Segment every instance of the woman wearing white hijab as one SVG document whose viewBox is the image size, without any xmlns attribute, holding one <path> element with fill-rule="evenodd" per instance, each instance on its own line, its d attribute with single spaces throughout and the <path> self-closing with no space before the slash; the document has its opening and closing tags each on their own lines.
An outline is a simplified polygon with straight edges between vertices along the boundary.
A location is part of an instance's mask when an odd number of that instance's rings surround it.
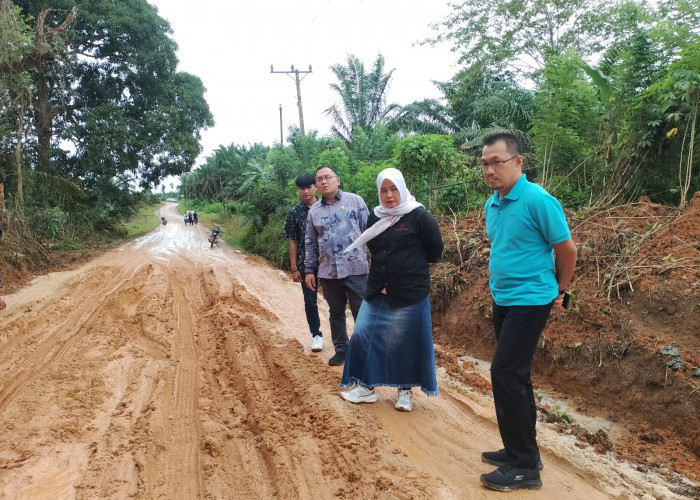
<svg viewBox="0 0 700 500">
<path fill-rule="evenodd" d="M 400 171 L 391 167 L 382 171 L 376 179 L 380 203 L 369 217 L 366 230 L 345 252 L 365 243 L 372 255 L 366 291 L 349 344 L 340 387 L 355 387 L 340 394 L 343 398 L 354 403 L 371 403 L 377 400 L 374 386 L 398 387 L 398 397 L 395 407 L 401 411 L 412 411 L 412 387 L 418 386 L 429 396 L 438 395 L 429 300 L 430 282 L 429 263 L 440 260 L 444 244 L 436 221 L 410 193 Z"/>
</svg>

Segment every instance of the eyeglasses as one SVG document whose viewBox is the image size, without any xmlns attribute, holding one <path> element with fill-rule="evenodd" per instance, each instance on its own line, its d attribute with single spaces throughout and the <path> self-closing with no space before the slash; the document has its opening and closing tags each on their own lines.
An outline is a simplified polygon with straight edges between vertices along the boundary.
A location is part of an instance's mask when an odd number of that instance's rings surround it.
<svg viewBox="0 0 700 500">
<path fill-rule="evenodd" d="M 335 175 L 325 175 L 327 176 L 322 176 L 316 177 L 316 181 L 319 182 L 327 181 L 332 179 L 336 177 Z"/>
<path fill-rule="evenodd" d="M 482 169 L 486 169 L 491 166 L 496 167 L 500 164 L 504 164 L 509 161 L 515 158 L 520 155 L 516 155 L 512 157 L 505 160 L 500 160 L 488 162 L 481 161 L 481 163 Z"/>
</svg>

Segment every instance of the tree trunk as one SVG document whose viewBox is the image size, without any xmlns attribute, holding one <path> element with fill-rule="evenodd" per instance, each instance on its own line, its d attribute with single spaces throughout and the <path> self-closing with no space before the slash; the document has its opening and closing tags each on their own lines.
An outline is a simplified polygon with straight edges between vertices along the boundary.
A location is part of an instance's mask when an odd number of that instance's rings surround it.
<svg viewBox="0 0 700 500">
<path fill-rule="evenodd" d="M 220 196 L 222 208 L 222 213 L 225 213 L 225 201 L 224 194 L 222 177 L 219 177 L 220 189 Z"/>
<path fill-rule="evenodd" d="M 37 85 L 37 95 L 35 107 L 35 118 L 38 143 L 37 148 L 38 152 L 37 171 L 45 173 L 49 173 L 50 158 L 51 150 L 51 143 L 53 116 L 53 112 L 50 100 L 49 83 L 46 76 L 40 70 L 37 75 L 36 81 Z"/>
<path fill-rule="evenodd" d="M 5 210 L 4 193 L 4 183 L 0 181 L 0 220 L 1 222 L 4 218 L 6 209 Z"/>
<path fill-rule="evenodd" d="M 681 183 L 681 206 L 685 207 L 687 200 L 687 196 L 691 186 L 692 182 L 693 152 L 694 154 L 696 127 L 697 121 L 698 109 L 700 106 L 700 98 L 695 103 L 691 113 L 691 124 L 690 135 L 685 177 Z"/>
<path fill-rule="evenodd" d="M 17 131 L 17 144 L 15 154 L 17 177 L 17 193 L 15 199 L 15 206 L 18 211 L 22 210 L 24 205 L 23 190 L 22 159 L 22 143 L 24 128 L 24 117 L 25 107 L 24 102 L 20 102 L 19 109 L 19 121 Z"/>
</svg>

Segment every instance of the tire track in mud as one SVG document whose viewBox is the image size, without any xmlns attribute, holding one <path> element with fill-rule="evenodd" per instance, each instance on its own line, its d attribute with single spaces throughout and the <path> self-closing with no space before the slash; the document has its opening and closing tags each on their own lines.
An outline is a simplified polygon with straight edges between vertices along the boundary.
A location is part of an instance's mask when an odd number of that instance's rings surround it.
<svg viewBox="0 0 700 500">
<path fill-rule="evenodd" d="M 198 408 L 201 365 L 196 342 L 195 310 L 200 301 L 197 296 L 186 293 L 184 287 L 196 283 L 198 276 L 191 271 L 193 263 L 186 259 L 178 261 L 178 268 L 188 270 L 184 273 L 174 273 L 168 266 L 154 265 L 156 272 L 147 274 L 135 287 L 141 292 L 123 307 L 137 316 L 124 336 L 128 338 L 114 364 L 124 372 L 114 380 L 119 397 L 104 405 L 103 412 L 109 426 L 93 446 L 89 466 L 90 472 L 83 480 L 80 487 L 101 497 L 126 493 L 146 498 L 200 498 L 204 497 L 199 449 L 201 429 Z M 109 485 L 121 484 L 116 490 Z M 125 484 L 123 477 L 131 478 Z"/>
<path fill-rule="evenodd" d="M 208 375 L 211 400 L 229 400 L 228 407 L 209 412 L 211 432 L 206 433 L 203 444 L 204 452 L 220 459 L 210 461 L 207 483 L 211 486 L 228 484 L 222 464 L 234 464 L 245 472 L 245 476 L 230 470 L 230 477 L 237 478 L 235 486 L 238 498 L 410 498 L 421 497 L 420 471 L 413 471 L 413 480 L 405 479 L 404 472 L 411 469 L 376 427 L 376 421 L 366 414 L 360 419 L 355 418 L 360 408 L 350 412 L 335 390 L 335 373 L 322 364 L 319 357 L 306 357 L 300 345 L 281 336 L 271 314 L 238 283 L 228 284 L 211 279 L 204 280 L 207 296 L 213 299 L 210 311 L 202 317 L 207 331 L 200 331 L 200 339 L 206 337 L 210 342 L 205 358 L 215 360 L 214 367 Z M 216 296 L 219 290 L 230 290 L 231 296 Z M 207 488 L 215 498 L 219 492 Z"/>
<path fill-rule="evenodd" d="M 149 264 L 131 267 L 111 266 L 91 271 L 67 287 L 62 298 L 45 304 L 43 310 L 31 311 L 11 325 L 11 349 L 0 348 L 1 359 L 18 355 L 26 370 L 21 384 L 15 383 L 13 397 L 6 400 L 4 407 L 6 415 L 0 414 L 3 425 L 16 431 L 0 437 L 0 449 L 8 450 L 9 466 L 19 457 L 26 466 L 20 480 L 5 488 L 0 480 L 0 498 L 45 498 L 50 490 L 52 497 L 73 497 L 76 491 L 90 491 L 81 487 L 81 474 L 89 470 L 88 457 L 95 454 L 99 440 L 94 437 L 106 433 L 112 437 L 129 432 L 130 401 L 114 400 L 114 390 L 121 386 L 144 385 L 150 379 L 134 376 L 123 366 L 114 367 L 120 377 L 104 377 L 105 366 L 111 367 L 127 344 L 125 338 L 141 336 L 140 345 L 146 346 L 150 356 L 160 360 L 166 357 L 163 346 L 151 336 L 145 336 L 143 320 L 134 306 L 141 298 L 136 286 L 153 274 L 153 267 Z M 133 457 L 117 453 L 120 458 L 113 461 L 113 473 L 97 477 L 116 479 L 113 483 L 133 493 L 138 477 L 130 471 L 135 468 Z M 103 407 L 111 398 L 116 409 L 108 419 L 104 418 Z M 43 328 L 48 322 L 43 317 L 64 317 L 68 319 L 52 325 L 48 331 Z M 55 456 L 54 466 L 47 472 L 43 464 L 47 456 Z M 56 342 L 56 337 L 62 338 L 56 349 L 44 348 Z M 68 468 L 62 476 L 56 476 L 54 469 Z M 21 423 L 12 418 L 21 414 L 27 421 Z M 36 343 L 41 347 L 33 351 L 25 346 Z"/>
<path fill-rule="evenodd" d="M 199 446 L 200 429 L 197 408 L 200 363 L 193 330 L 194 326 L 193 311 L 182 285 L 172 272 L 168 272 L 169 282 L 173 290 L 175 307 L 174 312 L 176 320 L 176 333 L 172 349 L 173 353 L 172 358 L 177 364 L 171 401 L 165 405 L 169 412 L 168 419 L 172 424 L 170 431 L 171 441 L 168 446 L 168 472 L 173 482 L 171 491 L 186 498 L 200 498 L 203 491 L 198 450 Z"/>
<path fill-rule="evenodd" d="M 6 349 L 0 359 L 0 378 L 3 382 L 0 388 L 0 413 L 4 410 L 17 394 L 33 380 L 36 375 L 42 373 L 44 367 L 58 360 L 87 335 L 90 327 L 103 308 L 105 304 L 114 293 L 124 286 L 125 282 L 133 275 L 124 270 L 100 285 L 90 294 L 97 299 L 91 304 L 82 304 L 69 310 L 66 304 L 57 307 L 56 316 L 64 316 L 65 320 L 49 325 L 42 325 L 48 329 L 38 331 L 37 325 L 29 328 L 30 338 L 15 342 Z M 16 349 L 17 343 L 25 344 L 30 339 L 34 345 L 31 349 Z M 9 329 L 21 329 L 21 325 L 12 325 Z M 16 338 L 21 338 L 18 334 Z"/>
</svg>

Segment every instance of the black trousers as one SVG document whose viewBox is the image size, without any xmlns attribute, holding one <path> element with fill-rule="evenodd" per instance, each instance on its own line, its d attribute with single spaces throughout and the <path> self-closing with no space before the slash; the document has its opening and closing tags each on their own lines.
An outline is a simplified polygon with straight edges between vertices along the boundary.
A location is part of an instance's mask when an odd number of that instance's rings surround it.
<svg viewBox="0 0 700 500">
<path fill-rule="evenodd" d="M 346 304 L 349 303 L 351 312 L 354 319 L 356 319 L 365 294 L 367 281 L 367 274 L 363 275 L 353 275 L 338 279 L 320 279 L 324 297 L 329 307 L 329 316 L 331 333 L 332 339 L 336 352 L 346 352 L 348 342 L 348 338 L 346 320 Z"/>
<path fill-rule="evenodd" d="M 320 317 L 319 317 L 317 301 L 318 290 L 312 290 L 306 287 L 305 280 L 306 273 L 300 271 L 301 279 L 301 286 L 304 300 L 306 317 L 310 332 L 312 336 L 322 336 L 322 332 L 320 330 Z"/>
<path fill-rule="evenodd" d="M 530 369 L 535 350 L 550 313 L 552 304 L 537 306 L 500 306 L 493 302 L 493 322 L 497 345 L 491 368 L 491 374 L 494 400 L 499 429 L 504 447 L 508 454 L 510 466 L 521 468 L 535 468 L 539 455 L 536 439 L 536 409 Z"/>
</svg>

